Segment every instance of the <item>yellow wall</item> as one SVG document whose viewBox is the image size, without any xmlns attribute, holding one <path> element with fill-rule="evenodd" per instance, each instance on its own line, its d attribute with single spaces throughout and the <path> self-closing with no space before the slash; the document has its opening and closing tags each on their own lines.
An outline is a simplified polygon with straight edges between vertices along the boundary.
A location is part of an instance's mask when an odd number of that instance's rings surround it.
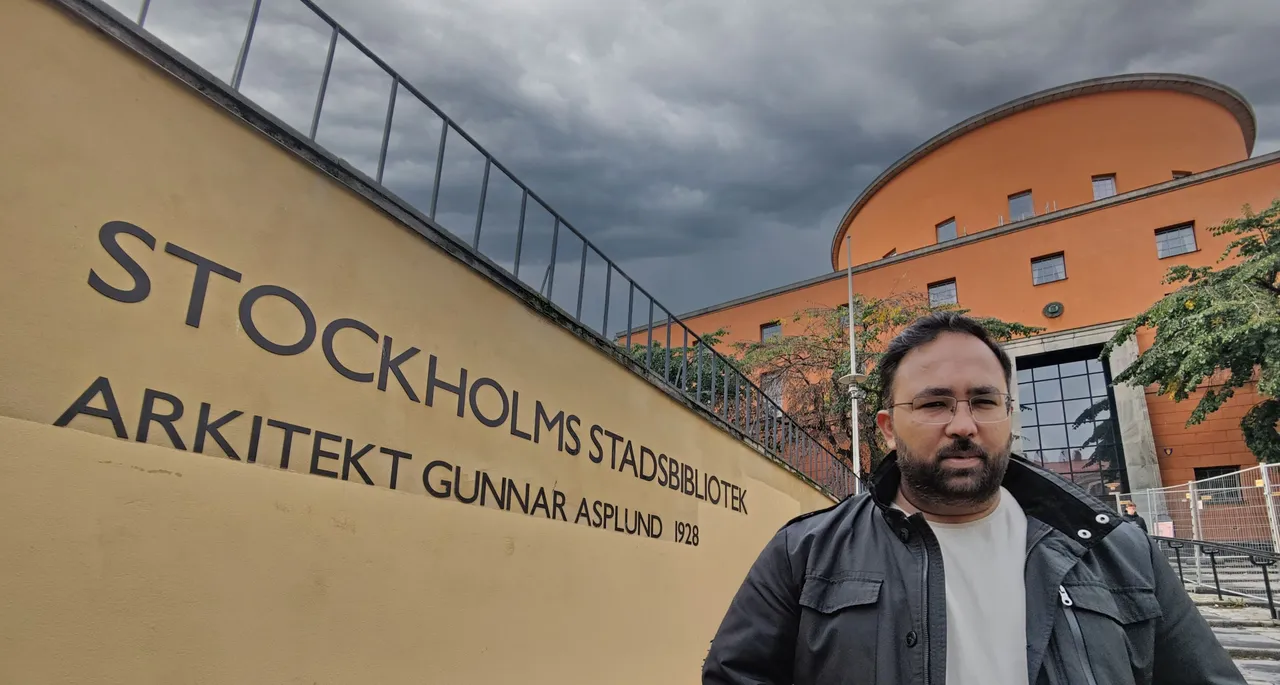
<svg viewBox="0 0 1280 685">
<path fill-rule="evenodd" d="M 49 2 L 21 0 L 3 9 L 0 111 L 0 293 L 0 538 L 0 682 L 206 683 L 363 682 L 693 683 L 724 607 L 765 540 L 788 518 L 831 503 L 825 496 L 678 403 L 340 186 Z M 533 432 L 537 401 L 576 429 L 562 447 L 544 429 L 537 443 L 478 421 L 469 402 L 459 419 L 456 396 L 437 388 L 433 407 L 422 402 L 433 354 L 443 381 L 494 379 L 512 403 L 519 392 L 516 431 Z M 591 460 L 595 424 L 630 440 L 646 471 L 654 467 L 641 445 L 746 491 L 717 505 L 612 468 L 607 436 L 601 464 Z M 297 355 L 273 354 L 253 342 L 238 308 L 258 286 L 279 286 L 296 295 L 316 318 L 315 340 Z M 461 466 L 468 493 L 478 470 L 547 492 L 549 507 L 529 514 L 434 497 L 424 490 L 423 468 L 436 459 Z M 660 540 L 602 529 L 574 520 L 584 497 L 662 518 Z M 267 294 L 252 307 L 251 322 L 268 340 L 287 345 L 304 337 L 303 316 L 280 297 Z M 369 384 L 341 376 L 323 352 L 323 331 L 344 316 L 371 327 L 371 337 L 348 327 L 334 336 L 334 357 L 356 373 L 374 372 Z M 210 275 L 196 327 L 191 309 L 196 254 L 240 275 Z M 390 372 L 378 388 L 381 346 L 389 340 L 391 355 L 418 348 L 400 367 L 417 403 Z M 157 416 L 183 411 L 171 425 L 184 450 L 175 449 L 162 421 L 147 422 L 147 444 L 137 442 L 147 396 Z M 99 377 L 107 380 L 121 420 L 118 434 L 102 391 L 68 414 Z M 375 445 L 359 462 L 375 485 L 366 485 L 353 466 L 341 479 L 347 439 L 354 450 Z M 200 426 L 239 410 L 216 431 L 240 459 L 229 458 L 211 432 L 195 454 Z M 498 390 L 482 384 L 476 407 L 487 417 L 503 414 Z M 285 431 L 270 421 L 302 426 L 281 469 Z M 697 546 L 673 541 L 683 523 L 698 526 Z M 400 451 L 395 491 L 389 487 L 394 456 L 380 448 Z M 556 491 L 563 495 L 565 521 L 553 519 Z M 256 463 L 248 463 L 257 420 Z"/>
</svg>

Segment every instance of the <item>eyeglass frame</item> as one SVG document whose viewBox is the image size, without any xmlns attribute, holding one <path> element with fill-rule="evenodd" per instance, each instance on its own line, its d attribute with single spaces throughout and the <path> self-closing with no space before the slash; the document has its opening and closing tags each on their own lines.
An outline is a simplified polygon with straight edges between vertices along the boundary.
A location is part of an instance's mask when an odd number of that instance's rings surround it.
<svg viewBox="0 0 1280 685">
<path fill-rule="evenodd" d="M 913 416 L 916 411 L 913 406 L 917 400 L 925 398 L 933 398 L 951 402 L 950 414 L 947 420 L 937 423 L 920 422 L 929 425 L 944 425 L 954 420 L 958 406 L 962 402 L 969 405 L 970 416 L 974 421 L 985 425 L 996 424 L 1011 418 L 1013 409 L 1013 399 L 1011 394 L 1003 392 L 996 391 L 979 393 L 967 399 L 960 399 L 950 395 L 922 395 L 908 402 L 891 403 L 886 407 L 890 410 L 899 406 L 910 406 Z M 973 411 L 971 403 L 973 399 L 993 396 L 1004 397 L 1005 415 L 1001 419 L 987 421 L 979 420 Z"/>
</svg>

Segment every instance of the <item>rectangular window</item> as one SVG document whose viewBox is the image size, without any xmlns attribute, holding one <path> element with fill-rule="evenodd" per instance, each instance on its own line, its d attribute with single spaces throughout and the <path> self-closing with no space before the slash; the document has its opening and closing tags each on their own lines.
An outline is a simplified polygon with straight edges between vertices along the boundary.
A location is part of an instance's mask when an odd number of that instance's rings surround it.
<svg viewBox="0 0 1280 685">
<path fill-rule="evenodd" d="M 957 230 L 954 217 L 936 225 L 936 234 L 938 243 L 954 240 L 957 236 Z"/>
<path fill-rule="evenodd" d="M 1162 259 L 1193 252 L 1197 250 L 1194 232 L 1194 223 L 1189 223 L 1181 225 L 1162 229 L 1155 231 L 1158 258 Z"/>
<path fill-rule="evenodd" d="M 1033 280 L 1033 285 L 1038 285 L 1067 279 L 1066 278 L 1064 254 L 1060 253 L 1033 259 L 1031 263 Z"/>
<path fill-rule="evenodd" d="M 775 371 L 762 374 L 760 384 L 765 396 L 771 400 L 777 406 L 776 415 L 781 417 L 783 402 L 783 373 L 780 371 Z"/>
<path fill-rule="evenodd" d="M 1243 499 L 1239 472 L 1240 466 L 1195 467 L 1194 472 L 1197 492 L 1203 498 L 1207 497 L 1209 502 L 1217 504 L 1242 503 Z"/>
<path fill-rule="evenodd" d="M 773 338 L 781 337 L 781 323 L 776 321 L 761 325 L 761 341 L 763 342 Z"/>
<path fill-rule="evenodd" d="M 930 307 L 935 307 L 952 304 L 957 304 L 958 300 L 957 296 L 956 281 L 953 279 L 945 281 L 931 284 L 928 287 L 929 303 Z"/>
<path fill-rule="evenodd" d="M 1115 177 L 1113 173 L 1108 175 L 1101 175 L 1092 177 L 1093 199 L 1097 200 L 1111 197 L 1117 194 Z"/>
<path fill-rule="evenodd" d="M 1014 195 L 1010 195 L 1008 199 L 1009 205 L 1010 222 L 1014 222 L 1035 216 L 1032 192 L 1029 190 Z"/>
<path fill-rule="evenodd" d="M 1173 170 L 1172 175 L 1173 179 L 1177 179 L 1186 177 L 1192 175 L 1192 172 L 1188 171 L 1180 170 Z"/>
</svg>

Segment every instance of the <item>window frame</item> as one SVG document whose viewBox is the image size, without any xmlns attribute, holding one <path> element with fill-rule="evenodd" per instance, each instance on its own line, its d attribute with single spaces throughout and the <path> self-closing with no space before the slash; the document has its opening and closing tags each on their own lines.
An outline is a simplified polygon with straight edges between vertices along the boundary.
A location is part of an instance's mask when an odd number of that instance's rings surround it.
<svg viewBox="0 0 1280 685">
<path fill-rule="evenodd" d="M 1105 174 L 1093 175 L 1091 178 L 1091 182 L 1094 201 L 1102 200 L 1119 195 L 1117 180 L 1117 175 L 1114 173 Z M 1111 184 L 1111 191 L 1109 195 L 1099 196 L 1098 194 L 1097 183 L 1104 180 L 1109 180 Z"/>
<path fill-rule="evenodd" d="M 1057 251 L 1059 252 L 1050 253 L 1035 257 L 1030 260 L 1032 280 L 1033 287 L 1051 284 L 1067 280 L 1068 276 L 1065 258 L 1065 251 Z M 1035 267 L 1037 263 L 1051 260 L 1056 258 L 1061 259 L 1062 265 L 1062 277 L 1056 279 L 1036 282 L 1036 275 Z"/>
<path fill-rule="evenodd" d="M 1200 251 L 1195 229 L 1195 220 L 1156 228 L 1153 234 L 1156 240 L 1157 256 L 1157 260 L 1164 260 L 1195 253 Z M 1160 235 L 1183 230 L 1190 230 L 1193 249 L 1172 254 L 1160 255 Z"/>
<path fill-rule="evenodd" d="M 926 289 L 926 293 L 929 299 L 929 307 L 934 307 L 950 305 L 958 305 L 958 287 L 956 278 L 955 277 L 929 283 Z M 933 299 L 933 291 L 935 287 L 947 286 L 951 284 L 954 297 L 954 301 L 938 304 L 934 304 Z"/>
<path fill-rule="evenodd" d="M 940 244 L 958 239 L 959 237 L 958 225 L 954 216 L 935 225 L 935 239 L 937 244 Z M 942 228 L 949 224 L 952 235 L 953 236 L 944 240 L 941 236 L 941 232 Z"/>
<path fill-rule="evenodd" d="M 782 324 L 780 320 L 774 320 L 772 321 L 760 324 L 760 343 L 766 342 L 769 338 L 766 337 L 766 329 L 776 328 L 777 332 L 775 337 L 782 337 Z"/>
<path fill-rule="evenodd" d="M 1241 478 L 1242 466 L 1234 464 L 1197 467 L 1193 467 L 1193 475 L 1196 482 L 1213 478 L 1222 478 L 1224 482 L 1230 482 L 1225 476 L 1235 476 L 1234 492 L 1230 487 L 1223 489 L 1227 492 L 1216 492 L 1207 495 L 1208 499 L 1204 499 L 1205 495 L 1201 495 L 1202 500 L 1209 504 L 1228 505 L 1236 505 L 1244 503 Z M 1223 471 L 1212 475 L 1201 475 L 1214 470 Z"/>
<path fill-rule="evenodd" d="M 1010 223 L 1016 223 L 1016 222 L 1036 217 L 1035 205 L 1033 189 L 1028 189 L 1011 194 L 1007 196 L 1007 206 L 1010 218 Z M 1019 217 L 1014 217 L 1013 206 L 1013 202 L 1015 198 L 1020 198 L 1025 195 L 1029 201 L 1030 213 Z"/>
</svg>

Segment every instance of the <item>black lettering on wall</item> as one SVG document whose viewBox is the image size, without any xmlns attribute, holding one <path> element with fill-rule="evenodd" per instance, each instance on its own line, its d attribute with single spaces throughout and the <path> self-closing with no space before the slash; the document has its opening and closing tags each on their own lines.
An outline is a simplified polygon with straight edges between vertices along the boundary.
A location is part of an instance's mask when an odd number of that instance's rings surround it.
<svg viewBox="0 0 1280 685">
<path fill-rule="evenodd" d="M 667 488 L 674 490 L 679 491 L 683 488 L 680 478 L 682 473 L 681 469 L 681 465 L 679 461 L 673 457 L 668 458 L 668 479 Z"/>
<path fill-rule="evenodd" d="M 336 435 L 317 430 L 314 434 L 310 465 L 310 473 L 336 479 L 339 476 L 337 472 L 325 470 L 319 466 L 319 458 L 324 458 L 337 461 L 340 458 L 338 453 L 323 449 L 323 441 L 327 440 L 337 442 L 342 440 L 341 436 Z"/>
<path fill-rule="evenodd" d="M 638 477 L 637 466 L 632 442 L 627 439 L 622 459 L 618 469 L 620 471 L 629 466 L 632 472 L 633 477 Z"/>
<path fill-rule="evenodd" d="M 492 428 L 502 426 L 506 421 L 511 407 L 505 391 L 497 381 L 486 377 L 482 377 L 472 384 L 469 394 L 470 407 L 473 414 L 483 425 Z M 484 387 L 490 387 L 496 390 L 502 402 L 502 409 L 500 414 L 495 418 L 486 417 L 481 411 L 477 399 L 478 391 Z"/>
<path fill-rule="evenodd" d="M 618 468 L 617 461 L 618 454 L 617 453 L 618 442 L 623 439 L 620 435 L 614 433 L 608 430 L 604 430 L 605 434 L 610 437 L 612 441 L 611 456 L 611 466 L 610 468 L 615 470 Z"/>
<path fill-rule="evenodd" d="M 562 452 L 564 448 L 564 427 L 565 414 L 563 410 L 557 413 L 554 417 L 550 417 L 541 401 L 535 401 L 535 418 L 533 434 L 533 442 L 539 443 L 542 425 L 546 426 L 547 431 L 558 430 L 558 438 L 557 449 Z"/>
<path fill-rule="evenodd" d="M 660 454 L 657 459 L 658 472 L 657 483 L 660 487 L 666 487 L 667 485 L 669 475 L 668 466 L 668 462 L 669 458 L 664 454 Z"/>
<path fill-rule="evenodd" d="M 273 285 L 259 285 L 247 291 L 240 301 L 239 310 L 239 319 L 242 327 L 253 342 L 266 351 L 283 356 L 297 355 L 308 349 L 315 339 L 317 324 L 313 313 L 303 300 L 296 294 L 282 287 Z M 276 296 L 292 304 L 302 317 L 304 324 L 304 332 L 302 338 L 296 343 L 284 345 L 268 340 L 258 329 L 252 317 L 253 306 L 260 299 L 267 296 Z"/>
<path fill-rule="evenodd" d="M 693 495 L 696 488 L 696 472 L 694 468 L 687 464 L 682 464 L 682 487 L 681 492 L 686 495 Z"/>
<path fill-rule="evenodd" d="M 339 331 L 346 329 L 352 329 L 364 334 L 376 343 L 378 339 L 378 335 L 372 328 L 360 321 L 349 318 L 340 318 L 334 320 L 326 326 L 322 334 L 322 350 L 326 359 L 332 368 L 341 375 L 353 381 L 364 383 L 372 382 L 374 377 L 373 372 L 358 372 L 354 371 L 338 360 L 333 345 L 334 338 Z"/>
<path fill-rule="evenodd" d="M 125 303 L 137 303 L 145 299 L 150 293 L 151 285 L 149 277 L 141 265 L 125 252 L 118 242 L 118 236 L 123 233 L 137 238 L 153 252 L 156 245 L 156 239 L 145 230 L 128 222 L 118 221 L 111 221 L 102 225 L 99 231 L 99 242 L 109 256 L 119 264 L 131 278 L 134 283 L 128 290 L 117 288 L 107 283 L 93 269 L 89 272 L 88 283 L 96 292 L 114 300 Z"/>
<path fill-rule="evenodd" d="M 164 251 L 196 266 L 188 308 L 185 321 L 186 325 L 198 328 L 206 295 L 210 273 L 215 273 L 236 282 L 240 282 L 242 275 L 236 271 L 183 248 L 173 243 L 167 243 Z"/>
<path fill-rule="evenodd" d="M 545 517 L 548 518 L 552 516 L 546 496 L 545 488 L 540 487 L 536 495 L 530 510 L 535 516 L 540 509 Z"/>
<path fill-rule="evenodd" d="M 282 446 L 280 469 L 288 469 L 291 453 L 292 436 L 296 433 L 307 435 L 311 433 L 311 429 L 301 426 L 273 419 L 268 419 L 267 426 L 279 428 L 284 432 L 283 448 Z"/>
<path fill-rule="evenodd" d="M 455 498 L 460 502 L 469 504 L 475 501 L 481 494 L 480 490 L 481 480 L 478 471 L 473 481 L 473 492 L 469 497 L 462 494 L 462 466 L 455 466 L 453 485 Z"/>
<path fill-rule="evenodd" d="M 214 441 L 229 458 L 239 461 L 240 457 L 219 431 L 224 425 L 244 414 L 238 410 L 234 410 L 210 422 L 211 404 L 202 401 L 192 451 L 203 454 L 206 437 L 211 437 Z"/>
<path fill-rule="evenodd" d="M 257 455 L 261 432 L 262 422 L 263 416 L 255 415 L 252 421 L 250 443 L 246 458 L 246 462 L 251 463 L 255 463 L 257 459 Z"/>
<path fill-rule="evenodd" d="M 439 489 L 431 479 L 431 474 L 432 470 L 438 467 L 444 468 L 452 474 L 453 469 L 452 465 L 445 461 L 441 460 L 433 460 L 427 464 L 423 471 L 422 479 L 424 487 L 429 494 L 438 498 L 448 498 L 451 494 L 451 482 L 447 476 L 439 482 Z"/>
<path fill-rule="evenodd" d="M 505 488 L 500 482 L 497 486 L 488 472 L 480 472 L 478 480 L 480 484 L 480 506 L 484 506 L 487 500 L 485 493 L 490 493 L 500 509 L 506 509 L 505 492 Z M 502 481 L 507 480 L 503 477 Z"/>
<path fill-rule="evenodd" d="M 121 439 L 129 439 L 120 411 L 108 378 L 100 376 L 54 421 L 53 425 L 59 427 L 66 427 L 78 415 L 82 414 L 98 418 L 104 418 L 111 421 L 116 436 Z M 105 408 L 100 409 L 89 405 L 98 395 L 102 395 Z"/>
<path fill-rule="evenodd" d="M 138 428 L 136 433 L 135 440 L 141 443 L 147 442 L 150 426 L 153 422 L 160 424 L 173 446 L 181 450 L 186 450 L 184 442 L 173 424 L 183 415 L 183 405 L 180 399 L 173 395 L 148 388 L 144 392 Z M 169 404 L 169 412 L 165 414 L 157 413 L 155 407 L 156 400 L 163 400 Z"/>
<path fill-rule="evenodd" d="M 598 424 L 592 425 L 589 432 L 593 447 L 589 452 L 588 457 L 591 461 L 598 464 L 603 460 L 603 448 L 599 439 L 605 430 Z"/>
<path fill-rule="evenodd" d="M 457 416 L 462 419 L 465 415 L 467 377 L 468 373 L 467 368 L 461 368 L 458 384 L 452 385 L 439 379 L 437 374 L 438 358 L 434 355 L 430 355 L 429 359 L 428 378 L 425 399 L 426 406 L 434 406 L 434 393 L 437 387 L 456 395 L 457 399 Z"/>
<path fill-rule="evenodd" d="M 553 518 L 558 518 L 562 521 L 568 522 L 565 513 L 564 506 L 566 502 L 566 496 L 563 492 L 553 489 Z"/>
<path fill-rule="evenodd" d="M 518 425 L 519 409 L 519 392 L 512 390 L 512 405 L 510 427 L 510 435 L 526 440 L 532 440 L 531 434 L 525 431 L 519 429 Z"/>
<path fill-rule="evenodd" d="M 581 452 L 582 444 L 575 427 L 581 424 L 581 419 L 575 415 L 569 415 L 566 420 L 565 425 L 567 431 L 572 441 L 572 446 L 568 446 L 564 449 L 569 455 L 576 456 Z"/>
<path fill-rule="evenodd" d="M 419 401 L 418 397 L 401 370 L 400 365 L 418 354 L 421 350 L 411 346 L 392 359 L 391 352 L 393 341 L 390 336 L 384 336 L 377 384 L 378 390 L 385 391 L 387 386 L 388 373 L 394 375 L 402 390 L 411 401 L 415 403 Z"/>
<path fill-rule="evenodd" d="M 738 488 L 738 497 L 739 511 L 744 514 L 748 514 L 747 507 L 745 502 L 745 498 L 747 493 L 746 489 Z"/>
<path fill-rule="evenodd" d="M 658 465 L 656 455 L 651 449 L 646 446 L 641 446 L 639 469 L 639 478 L 645 481 L 652 481 L 656 478 Z M 652 464 L 652 471 L 646 468 L 646 464 Z"/>
<path fill-rule="evenodd" d="M 718 505 L 720 502 L 722 494 L 722 489 L 721 482 L 718 477 L 713 475 L 709 480 L 707 498 L 713 504 Z"/>
<path fill-rule="evenodd" d="M 530 498 L 531 486 L 528 482 L 524 483 L 524 496 L 520 497 L 520 491 L 514 480 L 503 477 L 504 493 L 506 498 L 505 507 L 509 512 L 517 501 L 521 511 L 524 515 L 529 513 L 528 503 Z"/>
<path fill-rule="evenodd" d="M 345 448 L 343 458 L 343 464 L 341 477 L 344 481 L 349 480 L 350 469 L 354 468 L 364 483 L 368 485 L 373 485 L 373 482 L 361 465 L 359 460 L 373 448 L 374 444 L 367 444 L 358 451 L 353 453 L 354 442 L 348 438 L 345 444 Z"/>
<path fill-rule="evenodd" d="M 384 447 L 381 447 L 379 451 L 392 457 L 392 464 L 390 478 L 390 489 L 397 490 L 398 468 L 400 459 L 412 460 L 412 454 Z"/>
<path fill-rule="evenodd" d="M 582 498 L 578 508 L 574 523 L 577 524 L 584 518 L 586 518 L 589 525 L 591 523 L 590 514 L 589 516 L 588 506 L 586 498 Z"/>
</svg>

